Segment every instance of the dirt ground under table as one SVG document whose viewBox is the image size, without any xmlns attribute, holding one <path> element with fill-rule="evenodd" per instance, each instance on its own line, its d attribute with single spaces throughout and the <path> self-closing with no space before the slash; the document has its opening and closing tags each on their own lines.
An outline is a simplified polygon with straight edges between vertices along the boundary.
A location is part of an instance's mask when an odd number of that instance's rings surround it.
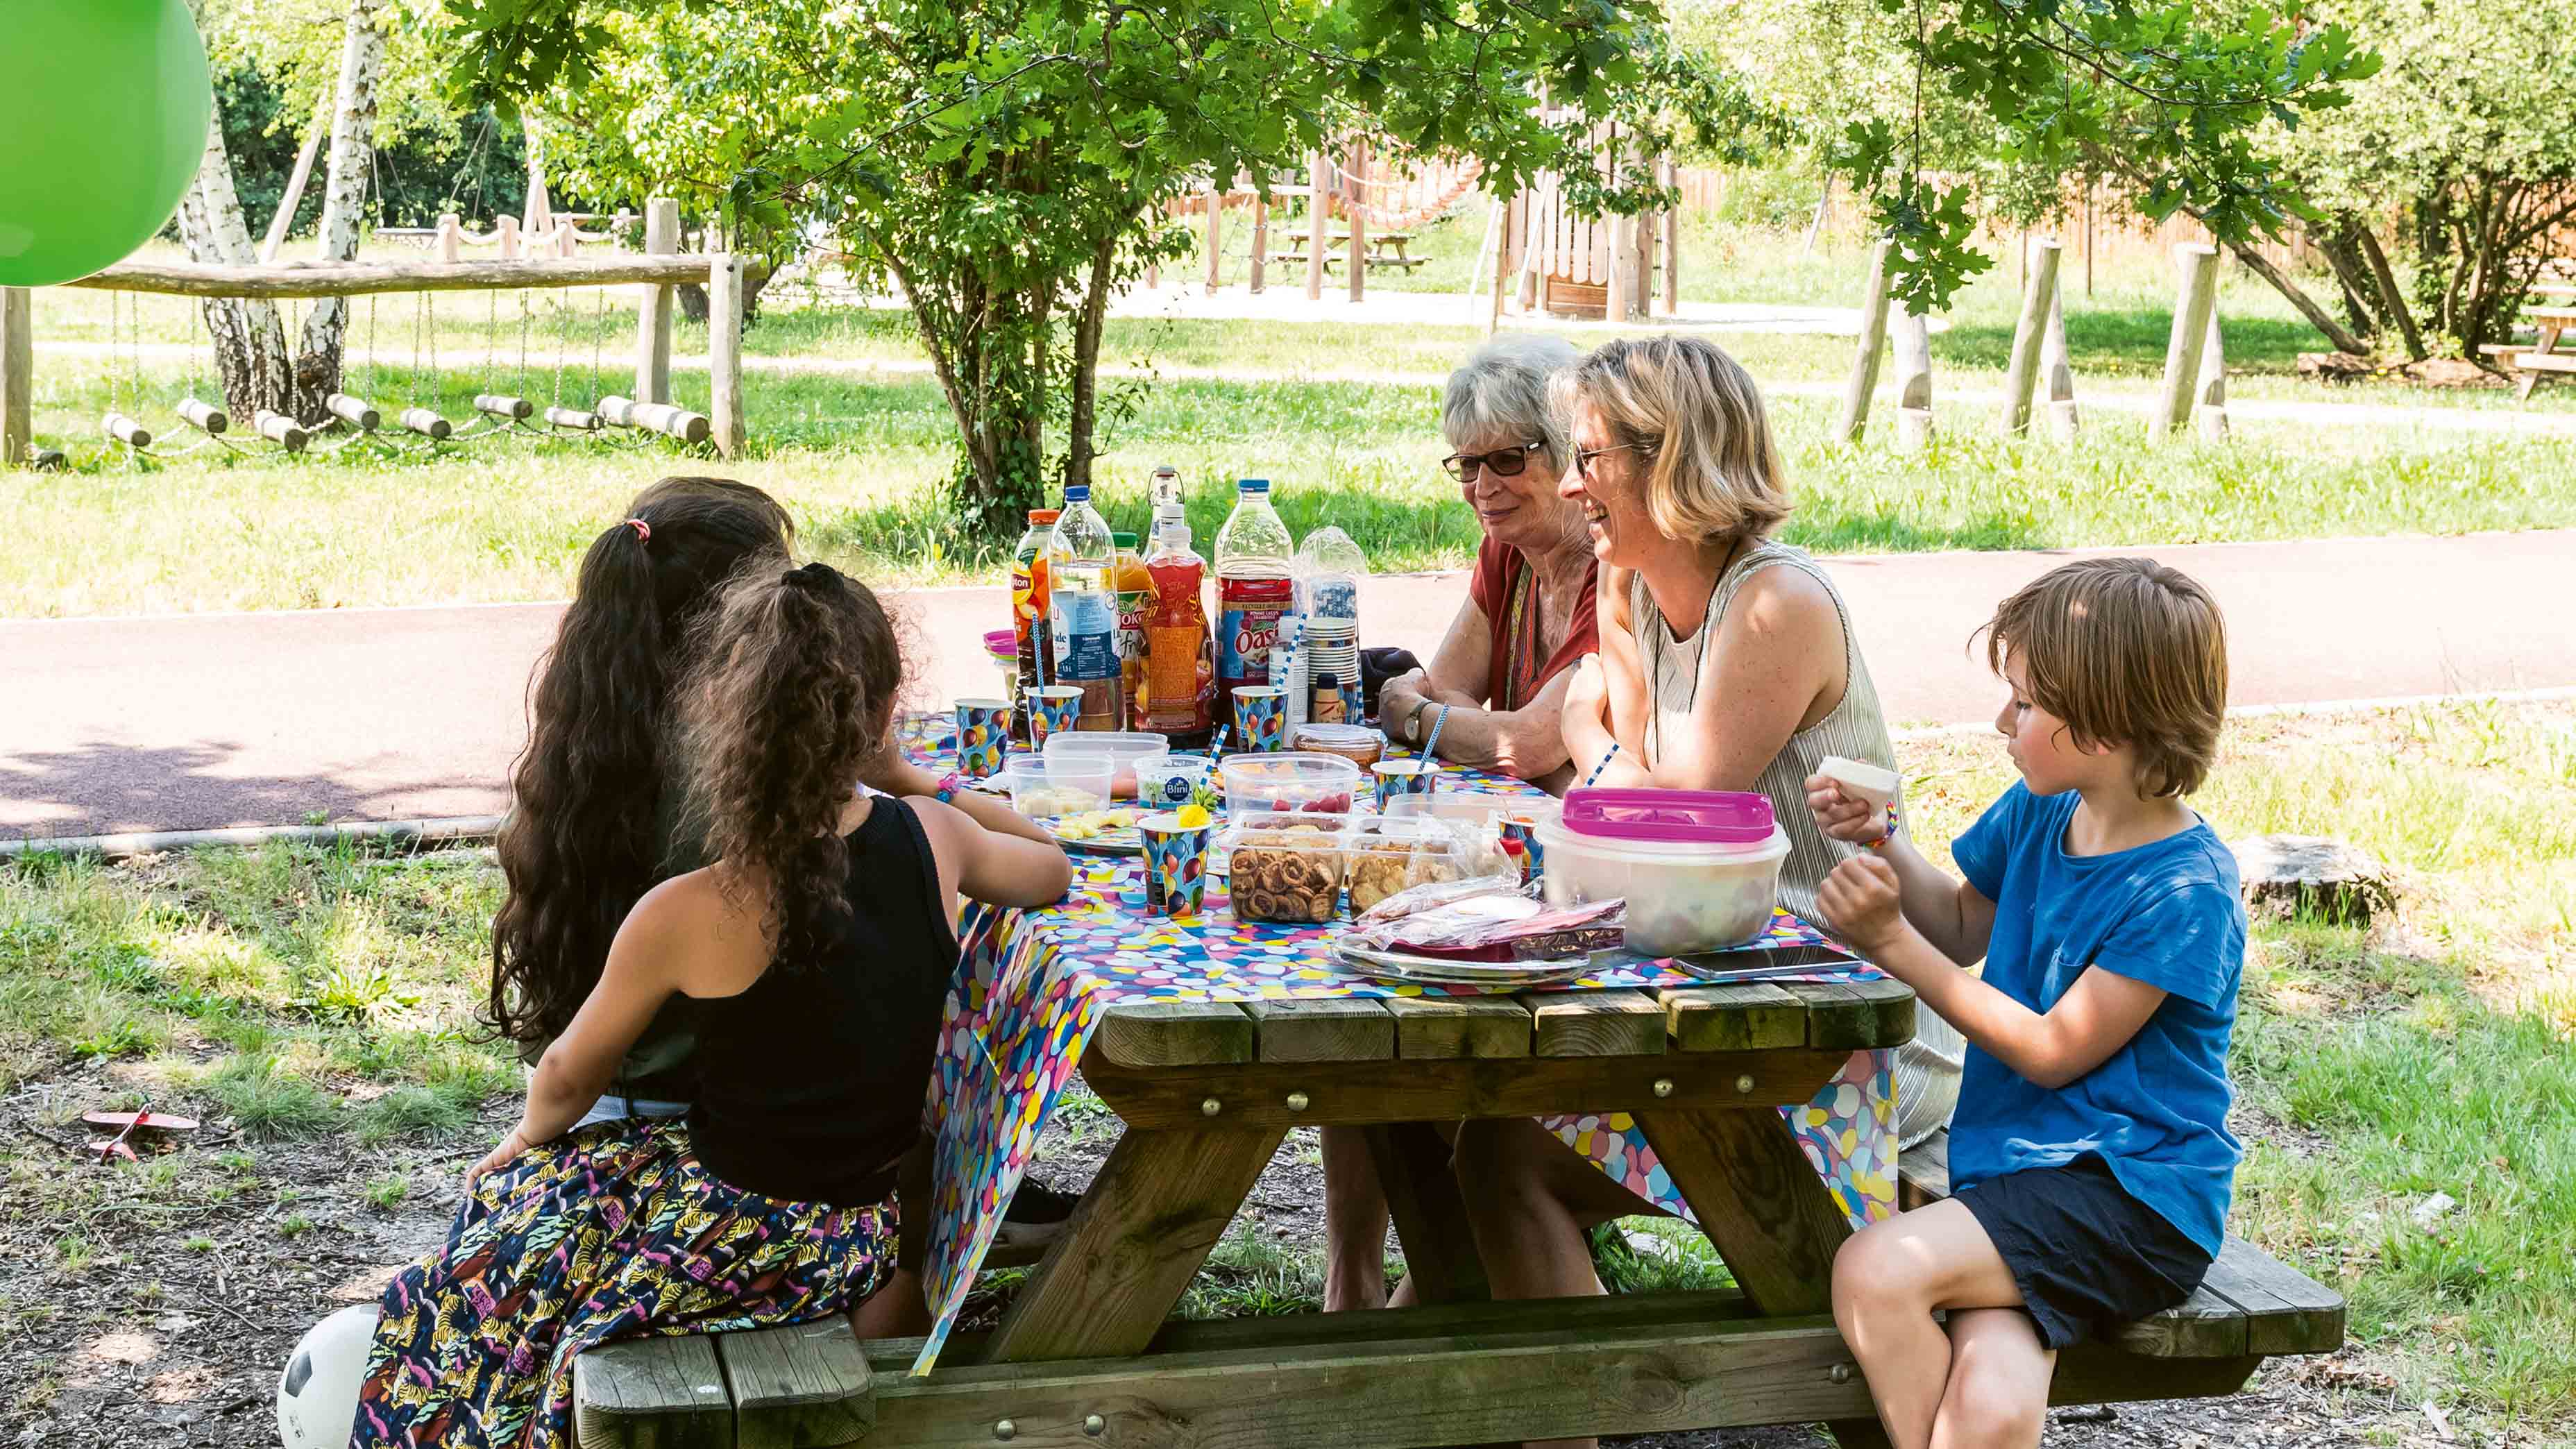
<svg viewBox="0 0 2576 1449">
<path fill-rule="evenodd" d="M 0 1097 L 0 1179 L 9 1184 L 0 1226 L 0 1449 L 126 1449 L 146 1445 L 265 1449 L 278 1443 L 273 1406 L 279 1372 L 296 1339 L 321 1315 L 374 1297 L 394 1269 L 438 1242 L 458 1201 L 462 1172 L 508 1125 L 496 1102 L 481 1135 L 434 1144 L 396 1142 L 366 1153 L 336 1142 L 253 1141 L 212 1120 L 184 1146 L 124 1169 L 100 1169 L 78 1152 L 82 1128 L 65 1124 L 64 1104 L 95 1101 L 109 1089 L 102 1072 L 78 1069 Z M 2062 1411 L 2052 1416 L 2046 1444 L 2131 1449 L 2398 1445 L 2479 1442 L 2444 1438 L 2416 1407 L 2395 1403 L 2386 1381 L 2350 1350 L 2331 1360 L 2278 1360 L 2239 1398 Z M 1311 1131 L 1296 1134 L 1256 1188 L 1230 1260 L 1201 1278 L 1186 1312 L 1260 1311 L 1247 1296 L 1312 1297 L 1321 1248 L 1321 1170 Z M 1052 1125 L 1033 1176 L 1068 1193 L 1088 1183 L 1120 1129 L 1103 1107 L 1078 1095 Z M 1653 1435 L 1619 1442 L 1645 1449 L 1782 1449 L 1826 1442 L 1817 1431 L 1790 1428 Z M 994 1318 L 1015 1275 L 990 1274 L 967 1323 Z M 384 1186 L 398 1172 L 408 1186 L 397 1196 Z"/>
</svg>

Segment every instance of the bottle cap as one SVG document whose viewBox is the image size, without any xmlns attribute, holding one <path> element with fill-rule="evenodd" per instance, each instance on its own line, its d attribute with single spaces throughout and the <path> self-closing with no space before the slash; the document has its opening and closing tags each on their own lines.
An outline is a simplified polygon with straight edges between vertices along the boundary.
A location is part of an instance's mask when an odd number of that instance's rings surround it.
<svg viewBox="0 0 2576 1449">
<path fill-rule="evenodd" d="M 1138 536 L 1134 532 L 1122 531 L 1113 531 L 1112 536 L 1113 545 L 1119 549 L 1130 550 L 1135 548 Z"/>
<path fill-rule="evenodd" d="M 1064 494 L 1066 503 L 1087 502 L 1090 496 L 1090 487 L 1086 484 L 1073 484 L 1067 486 Z"/>
<path fill-rule="evenodd" d="M 1032 526 L 1052 524 L 1060 518 L 1060 510 L 1053 508 L 1031 509 L 1027 514 L 1028 521 Z"/>
<path fill-rule="evenodd" d="M 1328 672 L 1319 674 L 1314 678 L 1314 687 L 1318 690 L 1339 689 L 1339 675 Z"/>
<path fill-rule="evenodd" d="M 1238 487 L 1240 493 L 1266 493 L 1271 483 L 1265 478 L 1244 478 L 1239 480 Z"/>
</svg>

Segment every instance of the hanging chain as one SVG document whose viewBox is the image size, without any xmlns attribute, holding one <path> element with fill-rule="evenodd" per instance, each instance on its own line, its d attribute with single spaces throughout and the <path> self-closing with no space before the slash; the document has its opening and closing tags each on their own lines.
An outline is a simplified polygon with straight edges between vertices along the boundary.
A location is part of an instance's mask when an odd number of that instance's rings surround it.
<svg viewBox="0 0 2576 1449">
<path fill-rule="evenodd" d="M 530 325 L 532 310 L 526 289 L 519 289 L 517 295 L 521 326 L 520 330 L 517 385 L 519 395 L 525 396 L 528 390 L 528 369 Z M 552 401 L 559 406 L 561 400 L 559 395 Z"/>
<path fill-rule="evenodd" d="M 561 292 L 550 293 L 552 304 L 552 315 L 550 319 L 550 331 L 554 334 L 555 354 L 554 400 L 559 406 L 562 402 L 569 330 L 566 320 L 566 312 Z M 588 406 L 595 408 L 598 401 L 593 397 Z"/>
<path fill-rule="evenodd" d="M 594 402 L 605 394 L 602 356 L 607 329 L 608 297 L 607 289 L 603 287 L 597 289 L 598 304 L 596 326 L 594 334 L 593 385 L 591 394 Z"/>
</svg>

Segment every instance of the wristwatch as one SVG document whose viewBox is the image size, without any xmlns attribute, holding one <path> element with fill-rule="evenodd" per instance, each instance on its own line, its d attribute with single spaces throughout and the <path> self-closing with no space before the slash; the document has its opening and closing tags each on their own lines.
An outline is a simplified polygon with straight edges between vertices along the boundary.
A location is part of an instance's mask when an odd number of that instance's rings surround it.
<svg viewBox="0 0 2576 1449">
<path fill-rule="evenodd" d="M 1427 695 L 1419 699 L 1405 719 L 1403 732 L 1407 744 L 1416 744 L 1420 743 L 1419 724 L 1422 715 L 1432 702 Z"/>
</svg>

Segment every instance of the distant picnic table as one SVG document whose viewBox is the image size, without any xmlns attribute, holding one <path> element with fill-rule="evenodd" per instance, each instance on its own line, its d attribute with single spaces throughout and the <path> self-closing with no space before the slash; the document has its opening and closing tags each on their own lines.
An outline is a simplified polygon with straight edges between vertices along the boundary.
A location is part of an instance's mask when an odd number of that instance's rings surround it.
<svg viewBox="0 0 2576 1449">
<path fill-rule="evenodd" d="M 1371 270 L 1389 267 L 1407 271 L 1427 263 L 1428 258 L 1411 258 L 1407 249 L 1415 234 L 1401 230 L 1371 231 L 1364 233 L 1368 252 L 1365 263 Z M 1311 228 L 1301 227 L 1284 232 L 1291 245 L 1272 254 L 1270 261 L 1281 264 L 1303 264 L 1307 259 L 1307 248 L 1312 236 Z M 1347 229 L 1335 229 L 1329 236 L 1330 245 L 1325 255 L 1325 267 L 1328 272 L 1340 265 L 1350 237 Z"/>
<path fill-rule="evenodd" d="M 2556 347 L 2562 336 L 2576 327 L 2576 303 L 2533 306 L 2525 310 L 2536 331 L 2536 341 L 2529 348 L 2517 343 L 2486 344 L 2481 350 L 2489 356 L 2501 357 L 2517 374 L 2517 396 L 2526 400 L 2541 380 L 2552 375 L 2576 374 L 2576 345 L 2563 352 Z M 2576 299 L 2576 284 L 2536 284 L 2531 290 L 2541 295 Z"/>
</svg>

